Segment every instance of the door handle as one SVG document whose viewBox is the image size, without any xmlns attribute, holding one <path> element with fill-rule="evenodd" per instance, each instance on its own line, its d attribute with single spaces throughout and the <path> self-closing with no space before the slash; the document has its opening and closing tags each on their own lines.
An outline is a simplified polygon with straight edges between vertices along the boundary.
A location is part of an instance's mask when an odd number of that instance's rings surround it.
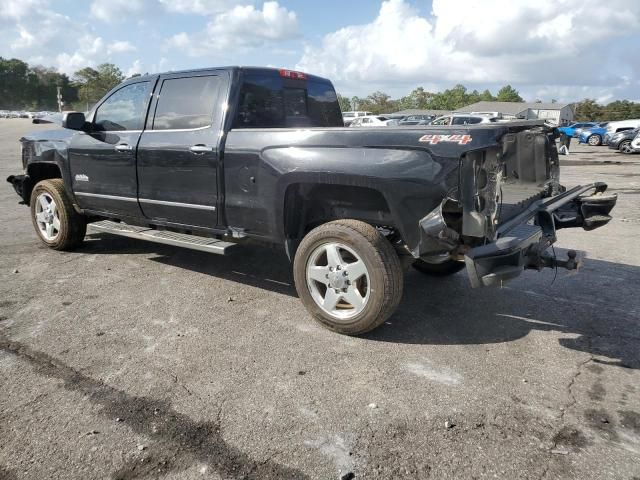
<svg viewBox="0 0 640 480">
<path fill-rule="evenodd" d="M 213 151 L 213 147 L 201 144 L 197 144 L 190 147 L 189 149 L 192 153 L 197 154 L 202 154 Z"/>
<path fill-rule="evenodd" d="M 120 152 L 131 152 L 133 149 L 133 147 L 127 144 L 119 144 L 114 147 L 115 151 Z"/>
</svg>

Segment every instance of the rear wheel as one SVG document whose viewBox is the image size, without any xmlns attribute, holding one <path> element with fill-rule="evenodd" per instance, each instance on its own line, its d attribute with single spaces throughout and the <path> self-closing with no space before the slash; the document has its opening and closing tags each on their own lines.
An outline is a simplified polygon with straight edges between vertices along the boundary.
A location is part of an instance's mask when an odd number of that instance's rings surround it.
<svg viewBox="0 0 640 480">
<path fill-rule="evenodd" d="M 51 248 L 58 250 L 69 250 L 75 248 L 83 241 L 86 231 L 86 219 L 75 211 L 61 179 L 49 179 L 37 183 L 33 189 L 30 200 L 30 204 L 32 220 L 36 232 L 43 243 Z"/>
<path fill-rule="evenodd" d="M 600 135 L 596 134 L 593 134 L 588 137 L 587 142 L 589 145 L 593 146 L 597 146 L 601 145 L 602 141 L 602 139 Z"/>
<path fill-rule="evenodd" d="M 443 262 L 435 263 L 428 262 L 421 259 L 419 259 L 414 262 L 412 266 L 417 270 L 424 274 L 435 276 L 446 276 L 454 274 L 465 268 L 465 262 L 448 259 Z"/>
<path fill-rule="evenodd" d="M 390 242 L 374 227 L 364 222 L 353 220 L 338 220 L 321 225 L 307 234 L 298 247 L 294 262 L 294 277 L 297 292 L 304 306 L 321 325 L 339 333 L 353 335 L 364 333 L 382 324 L 395 310 L 402 296 L 403 282 L 403 273 L 399 257 Z"/>
<path fill-rule="evenodd" d="M 626 154 L 633 153 L 634 149 L 631 145 L 631 140 L 626 140 L 620 143 L 619 149 L 621 152 Z"/>
</svg>

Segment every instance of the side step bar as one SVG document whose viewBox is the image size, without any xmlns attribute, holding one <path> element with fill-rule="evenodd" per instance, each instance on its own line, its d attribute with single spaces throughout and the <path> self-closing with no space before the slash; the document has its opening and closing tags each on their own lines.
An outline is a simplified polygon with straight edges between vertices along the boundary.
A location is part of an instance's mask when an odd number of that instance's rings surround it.
<svg viewBox="0 0 640 480">
<path fill-rule="evenodd" d="M 143 240 L 186 248 L 206 252 L 224 255 L 228 249 L 237 244 L 213 238 L 199 236 L 186 234 L 163 230 L 158 230 L 125 224 L 107 220 L 88 224 L 88 226 L 91 230 Z"/>
</svg>

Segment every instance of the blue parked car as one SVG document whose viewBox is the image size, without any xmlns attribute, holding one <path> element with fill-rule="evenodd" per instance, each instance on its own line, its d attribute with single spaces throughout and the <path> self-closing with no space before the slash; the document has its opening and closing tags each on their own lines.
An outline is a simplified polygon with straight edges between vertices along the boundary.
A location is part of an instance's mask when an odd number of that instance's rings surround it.
<svg viewBox="0 0 640 480">
<path fill-rule="evenodd" d="M 588 144 L 592 146 L 598 146 L 603 145 L 604 140 L 607 130 L 606 128 L 609 122 L 603 122 L 598 124 L 598 126 L 588 129 L 584 129 L 580 132 L 579 137 L 579 143 L 584 143 Z"/>
<path fill-rule="evenodd" d="M 579 133 L 577 130 L 580 129 L 586 129 L 596 127 L 599 125 L 594 122 L 583 122 L 581 123 L 575 123 L 568 126 L 559 127 L 557 131 L 564 133 L 570 137 L 577 137 Z"/>
</svg>

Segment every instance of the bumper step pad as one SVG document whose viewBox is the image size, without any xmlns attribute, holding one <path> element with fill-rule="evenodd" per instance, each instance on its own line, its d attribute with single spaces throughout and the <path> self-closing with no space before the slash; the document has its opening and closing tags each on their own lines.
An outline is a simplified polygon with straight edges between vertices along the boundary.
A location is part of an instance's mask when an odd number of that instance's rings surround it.
<svg viewBox="0 0 640 480">
<path fill-rule="evenodd" d="M 581 227 L 585 230 L 592 230 L 608 223 L 611 219 L 610 213 L 617 201 L 617 196 L 604 194 L 608 185 L 601 183 L 594 183 L 588 185 L 575 187 L 551 198 L 535 201 L 523 212 L 500 225 L 496 241 L 473 248 L 465 254 L 465 262 L 472 287 L 499 286 L 519 275 L 524 269 L 561 268 L 569 270 L 577 270 L 581 262 L 575 251 L 569 251 L 567 259 L 559 259 L 546 251 L 556 240 L 556 231 L 560 229 Z M 596 192 L 590 195 L 583 195 L 592 190 Z"/>
<path fill-rule="evenodd" d="M 140 227 L 112 221 L 105 220 L 89 224 L 88 227 L 93 231 L 117 235 L 164 244 L 170 245 L 211 253 L 224 255 L 231 248 L 237 244 L 218 239 L 163 230 L 151 229 L 147 227 Z"/>
</svg>

